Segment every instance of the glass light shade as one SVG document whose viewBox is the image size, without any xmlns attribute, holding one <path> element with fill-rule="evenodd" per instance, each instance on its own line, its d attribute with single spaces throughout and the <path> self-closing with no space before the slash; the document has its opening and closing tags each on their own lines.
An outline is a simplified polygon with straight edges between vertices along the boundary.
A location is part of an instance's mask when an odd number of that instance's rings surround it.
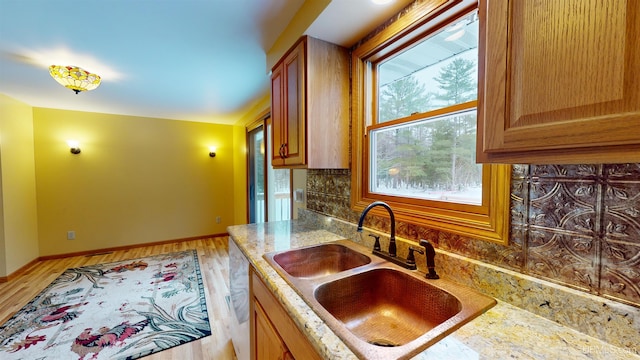
<svg viewBox="0 0 640 360">
<path fill-rule="evenodd" d="M 51 65 L 49 68 L 50 74 L 58 83 L 76 92 L 76 94 L 82 91 L 92 90 L 98 87 L 101 82 L 101 77 L 76 66 L 69 66 Z"/>
<path fill-rule="evenodd" d="M 79 141 L 75 140 L 67 140 L 67 143 L 70 148 L 79 148 Z"/>
<path fill-rule="evenodd" d="M 81 151 L 79 141 L 71 139 L 66 141 L 68 142 L 67 143 L 70 148 L 70 152 L 73 154 L 79 154 Z"/>
</svg>

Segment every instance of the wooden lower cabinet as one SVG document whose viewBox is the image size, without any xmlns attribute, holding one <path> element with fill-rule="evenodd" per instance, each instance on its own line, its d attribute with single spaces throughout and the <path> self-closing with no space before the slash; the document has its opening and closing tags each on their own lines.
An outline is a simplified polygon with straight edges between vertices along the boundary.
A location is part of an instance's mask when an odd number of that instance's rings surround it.
<svg viewBox="0 0 640 360">
<path fill-rule="evenodd" d="M 276 360 L 309 359 L 318 360 L 322 359 L 300 331 L 279 302 L 275 298 L 252 268 L 251 273 L 251 339 L 251 360 Z"/>
<path fill-rule="evenodd" d="M 255 348 L 256 354 L 256 359 L 263 360 L 276 360 L 293 359 L 293 357 L 275 329 L 259 303 L 254 300 L 255 318 L 255 336 L 256 344 Z"/>
</svg>

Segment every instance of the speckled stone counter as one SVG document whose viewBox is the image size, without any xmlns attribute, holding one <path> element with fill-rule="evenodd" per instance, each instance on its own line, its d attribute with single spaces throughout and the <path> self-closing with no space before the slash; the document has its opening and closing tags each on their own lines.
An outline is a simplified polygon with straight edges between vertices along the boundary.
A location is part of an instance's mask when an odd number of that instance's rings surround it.
<svg viewBox="0 0 640 360">
<path fill-rule="evenodd" d="M 640 359 L 637 354 L 640 349 L 619 348 L 499 300 L 496 306 L 456 331 L 414 358 L 419 359 L 601 359 Z M 314 348 L 326 359 L 357 359 L 349 349 L 315 313 L 305 302 L 266 261 L 262 255 L 268 252 L 285 250 L 325 242 L 335 241 L 346 237 L 323 229 L 310 222 L 290 221 L 234 226 L 227 229 L 232 238 L 294 321 L 306 336 Z"/>
</svg>

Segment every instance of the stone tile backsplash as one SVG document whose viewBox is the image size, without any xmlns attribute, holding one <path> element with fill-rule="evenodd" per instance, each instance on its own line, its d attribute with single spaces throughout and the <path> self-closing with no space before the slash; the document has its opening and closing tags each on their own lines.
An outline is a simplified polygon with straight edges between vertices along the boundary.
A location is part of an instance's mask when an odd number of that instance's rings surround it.
<svg viewBox="0 0 640 360">
<path fill-rule="evenodd" d="M 640 164 L 599 165 L 514 165 L 512 170 L 511 217 L 511 235 L 509 245 L 505 246 L 400 222 L 397 223 L 397 235 L 410 240 L 425 238 L 435 242 L 441 249 L 590 293 L 640 307 Z M 350 209 L 351 174 L 349 170 L 307 170 L 307 209 L 351 222 L 357 222 L 359 214 Z M 385 231 L 390 227 L 387 219 L 368 216 L 367 226 Z"/>
</svg>

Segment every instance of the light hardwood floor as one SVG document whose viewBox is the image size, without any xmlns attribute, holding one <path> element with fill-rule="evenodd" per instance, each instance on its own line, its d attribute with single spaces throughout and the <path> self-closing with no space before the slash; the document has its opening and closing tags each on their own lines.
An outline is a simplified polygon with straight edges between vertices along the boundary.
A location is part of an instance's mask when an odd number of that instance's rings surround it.
<svg viewBox="0 0 640 360">
<path fill-rule="evenodd" d="M 228 237 L 211 237 L 174 243 L 121 250 L 106 254 L 90 256 L 78 256 L 60 259 L 37 262 L 18 277 L 6 283 L 0 283 L 0 324 L 4 323 L 14 314 L 68 268 L 125 260 L 177 251 L 193 249 L 197 251 L 206 292 L 207 307 L 212 331 L 212 335 L 199 340 L 163 351 L 144 358 L 146 360 L 180 360 L 199 359 L 232 360 L 236 359 L 229 335 L 228 326 L 230 315 L 225 297 L 229 293 L 228 284 Z"/>
</svg>

